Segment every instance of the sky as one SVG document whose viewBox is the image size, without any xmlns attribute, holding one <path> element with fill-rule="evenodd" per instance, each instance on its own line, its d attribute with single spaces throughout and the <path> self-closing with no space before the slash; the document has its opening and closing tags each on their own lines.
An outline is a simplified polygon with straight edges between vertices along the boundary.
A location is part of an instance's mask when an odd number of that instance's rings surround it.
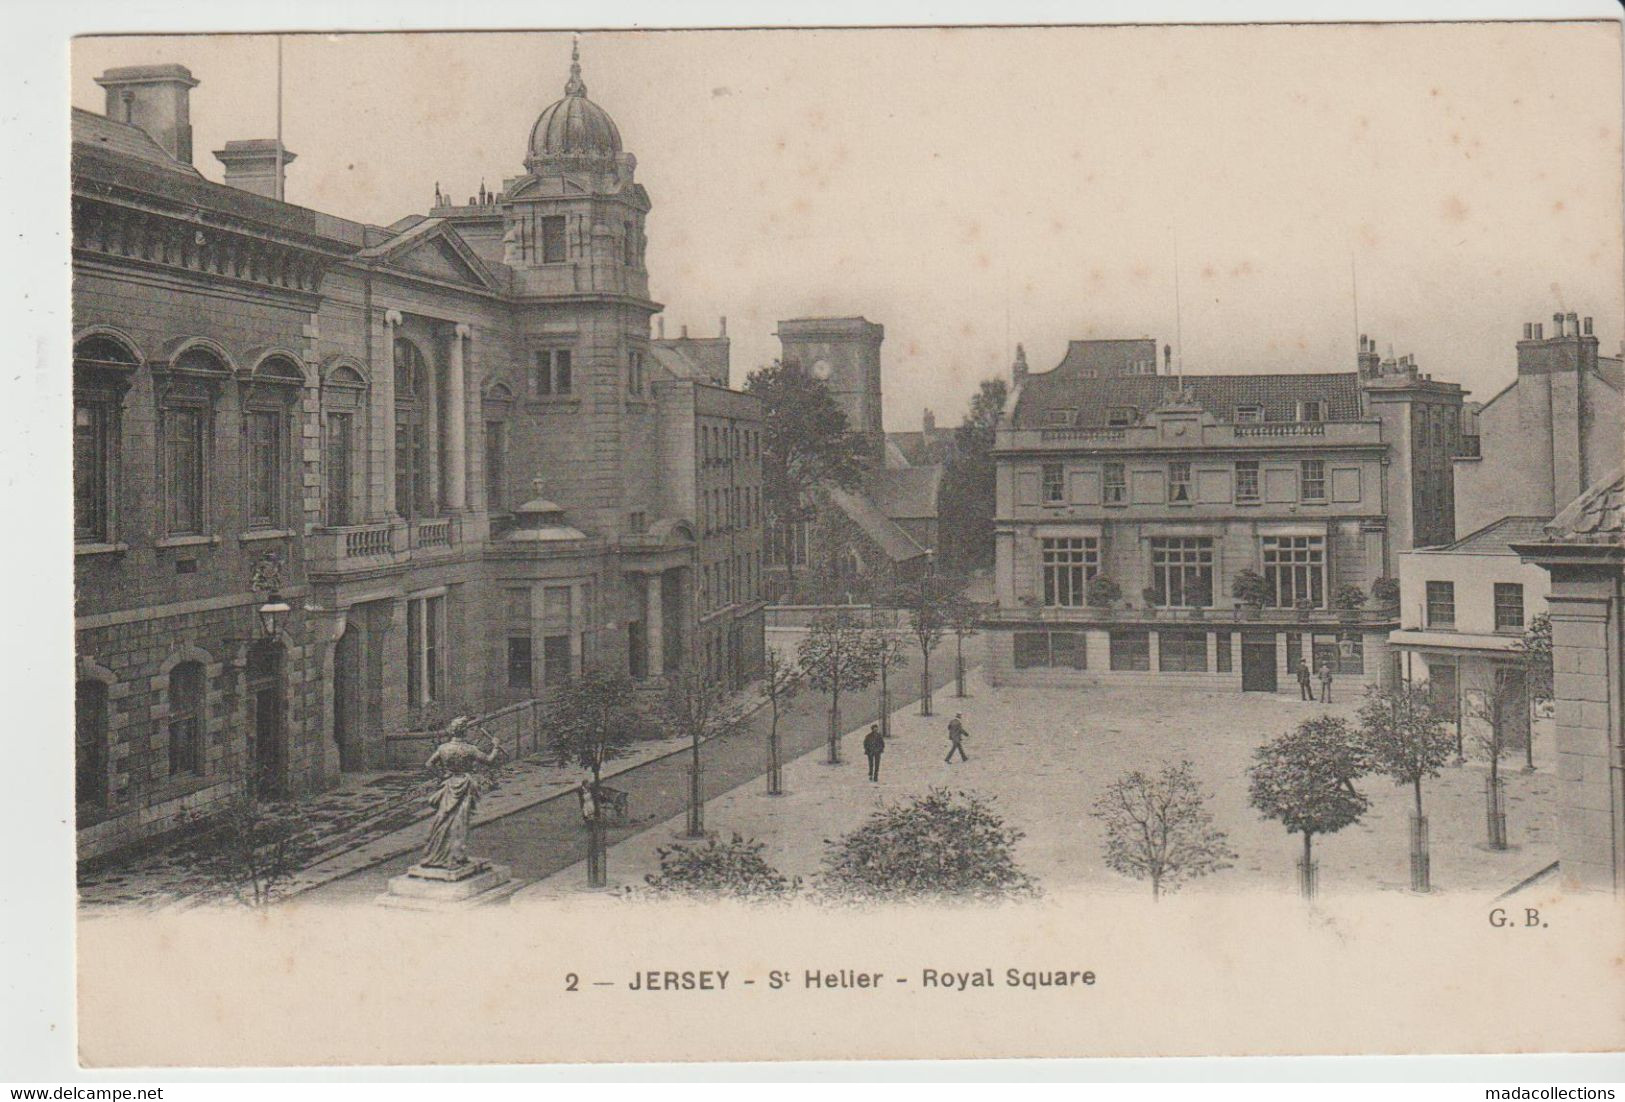
<svg viewBox="0 0 1625 1102">
<path fill-rule="evenodd" d="M 1149 336 L 1171 345 L 1186 372 L 1352 371 L 1358 333 L 1487 399 L 1513 378 L 1521 326 L 1561 311 L 1593 316 L 1604 354 L 1618 354 L 1624 326 L 1620 40 L 1616 23 L 615 32 L 580 37 L 588 96 L 613 115 L 652 200 L 647 253 L 653 298 L 665 304 L 666 334 L 712 335 L 727 316 L 735 378 L 777 356 L 776 320 L 795 316 L 860 314 L 887 327 L 883 355 L 886 427 L 917 428 L 923 407 L 956 424 L 981 378 L 1006 373 L 1019 341 L 1034 372 L 1059 363 L 1069 338 Z M 285 36 L 283 110 L 289 201 L 377 225 L 428 210 L 436 183 L 459 198 L 519 175 L 533 119 L 563 92 L 572 37 L 552 32 Z M 199 80 L 191 105 L 196 167 L 215 180 L 225 140 L 275 136 L 276 44 L 270 36 L 81 38 L 73 46 L 72 103 L 100 113 L 106 104 L 94 77 L 110 66 L 179 61 Z"/>
</svg>

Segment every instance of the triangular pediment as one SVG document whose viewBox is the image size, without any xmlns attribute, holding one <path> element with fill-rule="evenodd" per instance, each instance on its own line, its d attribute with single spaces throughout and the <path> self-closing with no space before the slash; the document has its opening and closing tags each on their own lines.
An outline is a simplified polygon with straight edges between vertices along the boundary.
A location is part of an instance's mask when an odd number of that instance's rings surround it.
<svg viewBox="0 0 1625 1102">
<path fill-rule="evenodd" d="M 484 290 L 497 290 L 496 282 L 469 245 L 450 227 L 443 224 L 431 226 L 421 225 L 402 235 L 403 239 L 381 250 L 389 267 L 446 282 Z"/>
</svg>

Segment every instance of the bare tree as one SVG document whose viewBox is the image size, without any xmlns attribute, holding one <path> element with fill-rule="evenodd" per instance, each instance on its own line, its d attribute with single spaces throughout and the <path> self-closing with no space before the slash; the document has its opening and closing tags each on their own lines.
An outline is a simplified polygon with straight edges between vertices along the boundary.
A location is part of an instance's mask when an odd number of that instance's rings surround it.
<svg viewBox="0 0 1625 1102">
<path fill-rule="evenodd" d="M 246 790 L 231 798 L 224 810 L 211 818 L 199 833 L 182 848 L 187 862 L 196 866 L 222 892 L 251 908 L 264 908 L 277 900 L 294 874 L 315 856 L 316 837 L 291 806 L 258 802 Z"/>
<path fill-rule="evenodd" d="M 709 680 L 698 671 L 688 670 L 668 676 L 668 687 L 661 705 L 660 718 L 665 726 L 689 738 L 691 755 L 687 831 L 687 837 L 700 838 L 705 836 L 701 749 L 705 742 L 737 732 L 743 725 L 743 712 L 736 701 L 731 701 L 721 685 Z"/>
<path fill-rule="evenodd" d="M 1476 721 L 1473 742 L 1490 767 L 1486 785 L 1486 833 L 1488 846 L 1495 849 L 1505 849 L 1508 845 L 1503 781 L 1500 766 L 1512 744 L 1509 727 L 1520 722 L 1527 728 L 1528 718 L 1527 686 L 1519 667 L 1495 666 L 1488 681 L 1481 680 L 1466 693 L 1466 713 Z M 1526 729 L 1524 735 L 1527 740 L 1530 734 Z"/>
<path fill-rule="evenodd" d="M 895 590 L 891 599 L 896 606 L 908 610 L 909 629 L 922 657 L 920 715 L 929 716 L 933 714 L 932 684 L 930 673 L 930 658 L 949 628 L 948 614 L 951 601 L 958 595 L 960 588 L 952 577 L 928 571 Z"/>
<path fill-rule="evenodd" d="M 1524 673 L 1529 709 L 1529 729 L 1525 742 L 1526 754 L 1525 769 L 1532 772 L 1535 768 L 1533 753 L 1533 738 L 1536 701 L 1552 701 L 1554 693 L 1554 669 L 1552 624 L 1548 614 L 1542 613 L 1533 618 L 1515 647 Z"/>
<path fill-rule="evenodd" d="M 1106 827 L 1106 863 L 1113 871 L 1138 879 L 1150 879 L 1154 900 L 1165 891 L 1174 892 L 1183 882 L 1229 868 L 1236 855 L 1227 844 L 1227 834 L 1215 827 L 1207 805 L 1207 798 L 1192 773 L 1192 762 L 1185 760 L 1165 766 L 1154 776 L 1138 769 L 1125 773 L 1112 783 L 1096 802 L 1092 812 Z"/>
<path fill-rule="evenodd" d="M 895 668 L 906 666 L 907 658 L 904 652 L 904 641 L 895 634 L 895 612 L 884 610 L 871 614 L 872 649 L 877 668 L 879 684 L 878 722 L 885 737 L 890 737 L 890 701 L 889 674 Z"/>
<path fill-rule="evenodd" d="M 963 698 L 967 695 L 965 689 L 965 666 L 963 648 L 965 638 L 976 634 L 981 620 L 988 612 L 987 607 L 972 600 L 960 588 L 944 601 L 943 617 L 946 627 L 955 636 L 956 686 L 956 697 Z"/>
<path fill-rule="evenodd" d="M 762 671 L 763 690 L 767 694 L 771 710 L 768 740 L 768 766 L 767 779 L 769 795 L 783 795 L 782 778 L 782 766 L 778 730 L 782 710 L 800 691 L 804 677 L 798 666 L 770 645 L 765 650 Z"/>
</svg>

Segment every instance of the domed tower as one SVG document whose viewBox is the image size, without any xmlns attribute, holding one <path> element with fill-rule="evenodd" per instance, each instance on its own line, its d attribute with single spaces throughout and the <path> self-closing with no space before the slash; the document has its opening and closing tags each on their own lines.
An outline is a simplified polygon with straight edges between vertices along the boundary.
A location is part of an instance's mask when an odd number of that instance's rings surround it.
<svg viewBox="0 0 1625 1102">
<path fill-rule="evenodd" d="M 503 262 L 516 271 L 515 289 L 520 295 L 601 294 L 626 297 L 651 308 L 644 258 L 644 220 L 651 206 L 646 192 L 635 180 L 636 158 L 623 148 L 619 129 L 606 111 L 588 98 L 577 45 L 573 48 L 570 75 L 561 98 L 542 110 L 531 130 L 524 158 L 525 176 L 505 182 Z"/>
</svg>

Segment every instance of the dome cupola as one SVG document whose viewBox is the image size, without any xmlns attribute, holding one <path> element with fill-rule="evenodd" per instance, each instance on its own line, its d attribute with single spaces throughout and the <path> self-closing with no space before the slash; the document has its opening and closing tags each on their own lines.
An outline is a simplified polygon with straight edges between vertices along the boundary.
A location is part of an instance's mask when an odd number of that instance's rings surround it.
<svg viewBox="0 0 1625 1102">
<path fill-rule="evenodd" d="M 570 77 L 564 88 L 564 97 L 542 111 L 531 131 L 525 163 L 527 171 L 536 173 L 547 167 L 562 168 L 606 168 L 612 166 L 622 151 L 622 143 L 618 128 L 607 112 L 587 98 L 587 89 L 582 79 L 578 43 L 573 46 Z"/>
</svg>

